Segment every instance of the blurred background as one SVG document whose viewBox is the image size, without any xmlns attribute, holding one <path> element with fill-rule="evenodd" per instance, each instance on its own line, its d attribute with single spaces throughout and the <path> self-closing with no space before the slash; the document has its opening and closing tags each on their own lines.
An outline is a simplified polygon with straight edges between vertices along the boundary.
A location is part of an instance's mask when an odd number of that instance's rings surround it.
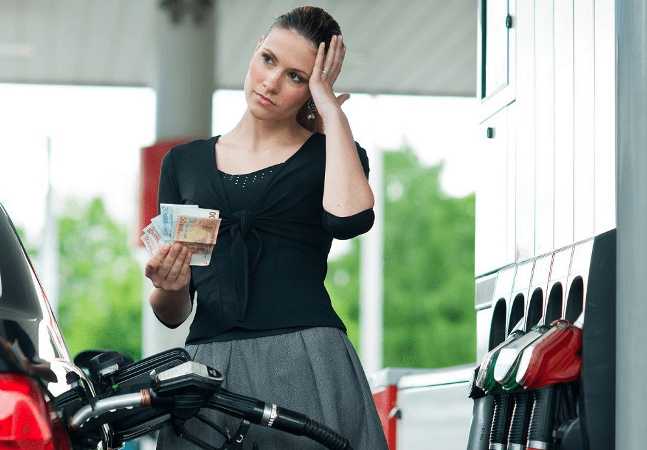
<svg viewBox="0 0 647 450">
<path fill-rule="evenodd" d="M 183 2 L 80 0 L 1 0 L 0 11 L 0 200 L 15 222 L 53 303 L 72 354 L 88 348 L 118 349 L 138 359 L 147 354 L 146 297 L 151 285 L 143 275 L 140 211 L 141 151 L 170 135 L 161 130 L 164 123 L 184 121 L 181 112 L 160 121 L 160 114 L 168 114 L 168 88 L 155 73 L 170 67 L 168 52 L 160 59 L 159 36 L 176 27 L 205 27 L 191 22 L 189 5 L 183 22 L 172 21 Z M 366 367 L 375 370 L 385 367 L 442 368 L 475 361 L 474 258 L 474 214 L 476 117 L 476 11 L 471 2 L 333 0 L 317 2 L 340 22 L 350 52 L 336 88 L 353 96 L 344 106 L 357 141 L 369 151 L 379 222 L 366 236 L 334 245 L 326 283 L 333 301 L 364 361 L 370 347 L 382 354 Z M 286 0 L 248 1 L 222 0 L 202 3 L 210 7 L 214 62 L 206 97 L 211 109 L 207 134 L 224 134 L 238 121 L 246 105 L 240 91 L 253 47 L 278 14 L 300 4 Z M 362 332 L 362 304 L 379 307 L 379 333 Z M 363 348 L 362 340 L 374 335 L 378 343 Z M 378 303 L 365 303 L 362 296 L 380 296 Z"/>
</svg>

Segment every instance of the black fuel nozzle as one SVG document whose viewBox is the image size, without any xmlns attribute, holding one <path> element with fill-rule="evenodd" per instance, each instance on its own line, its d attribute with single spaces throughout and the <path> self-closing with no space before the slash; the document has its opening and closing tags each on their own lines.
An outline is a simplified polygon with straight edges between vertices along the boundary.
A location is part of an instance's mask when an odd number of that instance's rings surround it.
<svg viewBox="0 0 647 450">
<path fill-rule="evenodd" d="M 102 393 L 111 390 L 116 390 L 118 387 L 114 381 L 115 376 L 122 367 L 132 363 L 132 359 L 119 352 L 113 351 L 107 351 L 99 354 L 90 359 L 88 363 L 88 371 L 90 375 L 90 379 L 99 392 Z"/>
<path fill-rule="evenodd" d="M 219 390 L 225 377 L 216 370 L 205 365 L 193 361 L 189 361 L 159 373 L 151 372 L 151 406 L 171 409 L 172 426 L 176 435 L 181 435 L 185 422 L 196 415 Z"/>
</svg>

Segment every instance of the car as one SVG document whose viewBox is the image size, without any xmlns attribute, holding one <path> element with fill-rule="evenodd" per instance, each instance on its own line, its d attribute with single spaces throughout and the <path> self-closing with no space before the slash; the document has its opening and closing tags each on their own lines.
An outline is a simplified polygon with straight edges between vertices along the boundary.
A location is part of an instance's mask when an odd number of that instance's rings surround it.
<svg viewBox="0 0 647 450">
<path fill-rule="evenodd" d="M 54 403 L 54 399 L 73 391 L 78 384 L 88 389 L 93 389 L 84 371 L 75 365 L 52 310 L 27 253 L 5 208 L 0 203 L 0 405 L 0 448 L 59 450 L 74 449 L 62 416 Z"/>
<path fill-rule="evenodd" d="M 109 350 L 87 350 L 72 358 L 54 313 L 23 244 L 4 206 L 0 202 L 0 449 L 24 450 L 76 450 L 121 448 L 128 442 L 171 425 L 175 432 L 205 450 L 216 448 L 183 430 L 185 421 L 193 419 L 204 408 L 217 410 L 241 419 L 239 430 L 232 434 L 213 428 L 225 437 L 225 443 L 217 450 L 238 449 L 251 424 L 266 426 L 315 440 L 330 449 L 352 450 L 347 440 L 321 424 L 302 414 L 229 391 L 221 387 L 224 377 L 216 370 L 193 361 L 183 348 L 173 348 L 136 361 L 118 352 Z"/>
<path fill-rule="evenodd" d="M 169 408 L 155 409 L 147 405 L 114 408 L 114 399 L 120 399 L 151 386 L 151 372 L 174 367 L 190 360 L 188 353 L 182 349 L 172 349 L 137 362 L 119 352 L 102 350 L 89 350 L 72 357 L 50 304 L 30 259 L 11 219 L 4 206 L 0 204 L 0 449 L 75 450 L 94 448 L 120 448 L 126 443 L 169 424 L 171 417 Z"/>
<path fill-rule="evenodd" d="M 94 448 L 120 448 L 126 443 L 169 424 L 171 420 L 169 408 L 154 409 L 147 405 L 115 408 L 114 399 L 122 399 L 151 386 L 151 372 L 175 367 L 191 359 L 184 349 L 172 349 L 137 362 L 119 352 L 102 350 L 87 350 L 73 358 L 67 346 L 57 320 L 30 259 L 11 219 L 4 206 L 0 202 L 0 449 L 72 450 Z"/>
</svg>

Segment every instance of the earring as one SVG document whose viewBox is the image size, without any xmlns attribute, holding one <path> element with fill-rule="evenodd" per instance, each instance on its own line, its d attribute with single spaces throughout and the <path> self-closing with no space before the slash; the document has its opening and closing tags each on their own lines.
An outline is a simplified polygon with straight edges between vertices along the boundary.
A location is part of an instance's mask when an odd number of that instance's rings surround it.
<svg viewBox="0 0 647 450">
<path fill-rule="evenodd" d="M 308 114 L 307 118 L 310 120 L 315 120 L 316 106 L 313 99 L 312 98 L 308 101 L 307 106 L 308 110 Z"/>
</svg>

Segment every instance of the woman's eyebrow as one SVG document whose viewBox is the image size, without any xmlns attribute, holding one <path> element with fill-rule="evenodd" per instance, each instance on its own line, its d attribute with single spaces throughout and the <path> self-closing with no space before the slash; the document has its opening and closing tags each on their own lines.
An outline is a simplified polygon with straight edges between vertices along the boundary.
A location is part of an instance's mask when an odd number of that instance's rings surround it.
<svg viewBox="0 0 647 450">
<path fill-rule="evenodd" d="M 289 68 L 288 70 L 295 72 L 298 72 L 308 77 L 311 75 L 307 72 L 301 69 L 295 68 Z M 277 62 L 281 61 L 280 60 L 276 55 L 276 54 L 266 47 L 264 47 L 265 51 L 270 54 L 271 57 Z"/>
</svg>

